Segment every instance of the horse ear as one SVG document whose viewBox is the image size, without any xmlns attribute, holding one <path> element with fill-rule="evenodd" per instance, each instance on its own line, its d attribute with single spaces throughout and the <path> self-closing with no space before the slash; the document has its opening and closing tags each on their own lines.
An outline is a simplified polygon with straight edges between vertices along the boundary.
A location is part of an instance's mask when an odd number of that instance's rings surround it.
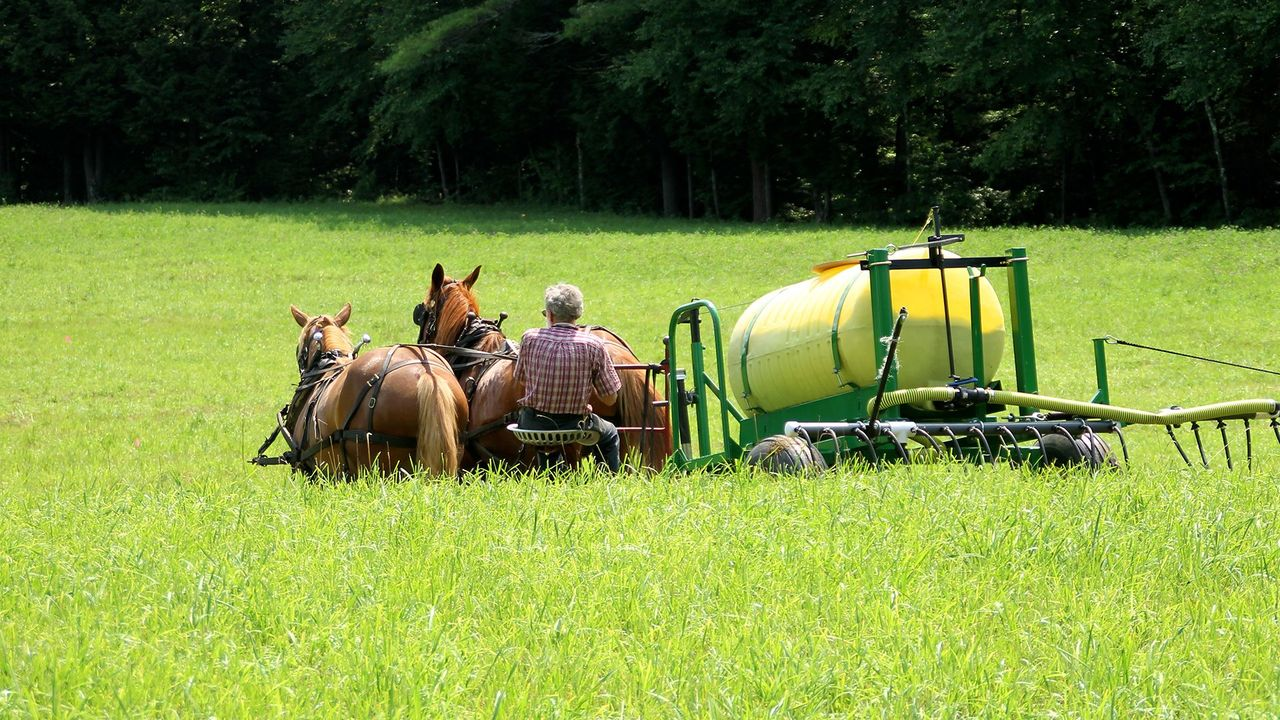
<svg viewBox="0 0 1280 720">
<path fill-rule="evenodd" d="M 295 305 L 290 305 L 290 311 L 297 324 L 301 327 L 305 327 L 310 319 L 308 316 Z"/>
<path fill-rule="evenodd" d="M 334 323 L 339 327 L 343 327 L 349 319 L 351 312 L 351 305 L 348 301 L 343 307 L 334 317 Z"/>
<path fill-rule="evenodd" d="M 431 280 L 431 287 L 433 292 L 437 292 L 442 288 L 444 277 L 444 270 L 441 264 L 437 263 L 432 273 Z"/>
<path fill-rule="evenodd" d="M 473 271 L 463 280 L 463 284 L 466 288 L 470 289 L 474 284 L 478 278 L 482 265 L 477 265 Z"/>
</svg>

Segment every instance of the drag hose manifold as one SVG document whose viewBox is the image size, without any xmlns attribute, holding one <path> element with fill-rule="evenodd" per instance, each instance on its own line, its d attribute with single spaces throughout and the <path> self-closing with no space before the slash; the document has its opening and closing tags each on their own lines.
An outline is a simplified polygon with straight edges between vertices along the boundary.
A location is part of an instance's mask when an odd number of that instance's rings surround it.
<svg viewBox="0 0 1280 720">
<path fill-rule="evenodd" d="M 1068 413 L 1075 416 L 1119 421 L 1123 423 L 1170 426 L 1213 420 L 1274 418 L 1280 414 L 1280 402 L 1268 399 L 1254 399 L 1224 402 L 1189 408 L 1171 408 L 1153 412 L 1096 403 L 1077 401 L 1021 392 L 998 390 L 943 387 L 924 387 L 885 392 L 880 404 L 881 413 L 888 408 L 925 402 L 946 402 L 960 400 L 1036 408 L 1047 411 Z M 866 408 L 869 414 L 875 401 L 871 400 Z"/>
</svg>

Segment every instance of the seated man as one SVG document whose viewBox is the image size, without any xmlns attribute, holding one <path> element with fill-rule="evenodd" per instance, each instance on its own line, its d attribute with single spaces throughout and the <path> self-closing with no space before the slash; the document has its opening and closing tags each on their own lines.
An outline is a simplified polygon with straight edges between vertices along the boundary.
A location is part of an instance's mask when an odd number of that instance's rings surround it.
<svg viewBox="0 0 1280 720">
<path fill-rule="evenodd" d="M 621 381 L 601 340 L 575 325 L 583 311 L 583 295 L 574 285 L 558 284 L 546 289 L 544 314 L 549 327 L 527 330 L 522 337 L 514 378 L 525 388 L 520 402 L 519 427 L 532 430 L 553 430 L 581 428 L 598 430 L 601 436 L 595 449 L 611 471 L 616 472 L 620 465 L 618 433 L 616 427 L 593 413 L 589 401 L 593 388 L 603 403 L 614 404 Z"/>
</svg>

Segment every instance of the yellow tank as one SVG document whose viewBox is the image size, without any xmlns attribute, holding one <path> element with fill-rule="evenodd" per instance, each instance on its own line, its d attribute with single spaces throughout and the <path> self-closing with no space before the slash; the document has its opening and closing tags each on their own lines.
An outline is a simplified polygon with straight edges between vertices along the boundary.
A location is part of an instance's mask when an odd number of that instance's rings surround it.
<svg viewBox="0 0 1280 720">
<path fill-rule="evenodd" d="M 845 393 L 853 388 L 875 386 L 876 372 L 869 273 L 854 264 L 815 267 L 816 277 L 779 289 L 758 299 L 745 311 L 734 328 L 725 361 L 736 400 L 748 413 L 757 414 Z M 905 306 L 909 312 L 898 349 L 898 388 L 946 385 L 950 380 L 940 271 L 930 270 L 895 270 L 890 273 L 893 311 Z M 973 376 L 968 271 L 962 267 L 945 270 L 956 376 Z M 990 379 L 998 368 L 1004 347 L 1004 318 L 998 297 L 986 278 L 980 280 L 985 378 Z M 890 258 L 926 258 L 926 248 L 894 252 Z M 834 354 L 839 353 L 839 370 Z"/>
</svg>

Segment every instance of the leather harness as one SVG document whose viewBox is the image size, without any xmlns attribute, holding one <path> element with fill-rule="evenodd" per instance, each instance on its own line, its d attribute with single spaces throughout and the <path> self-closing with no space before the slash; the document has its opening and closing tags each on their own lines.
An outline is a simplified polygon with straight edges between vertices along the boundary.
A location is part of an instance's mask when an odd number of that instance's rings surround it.
<svg viewBox="0 0 1280 720">
<path fill-rule="evenodd" d="M 444 345 L 420 343 L 419 346 L 435 350 L 447 359 L 456 376 L 460 376 L 477 367 L 478 371 L 463 386 L 468 405 L 472 402 L 479 379 L 499 361 L 515 361 L 518 356 L 518 346 L 502 334 L 499 321 L 481 318 L 470 313 L 467 322 L 453 345 Z M 498 419 L 468 431 L 461 438 L 468 450 L 489 460 L 500 459 L 487 448 L 478 443 L 477 439 L 495 430 L 504 428 L 517 418 L 514 410 Z M 496 352 L 481 351 L 474 347 L 494 332 L 503 336 L 504 347 Z M 437 314 L 428 311 L 414 318 L 424 321 L 424 336 L 429 327 L 433 333 Z"/>
<path fill-rule="evenodd" d="M 429 361 L 414 359 L 391 364 L 392 358 L 398 348 L 420 346 L 399 344 L 388 348 L 381 370 L 366 382 L 339 428 L 308 445 L 310 428 L 315 424 L 315 410 L 319 401 L 350 363 L 338 365 L 337 360 L 347 354 L 337 350 L 318 354 L 308 367 L 302 369 L 300 381 L 290 402 L 277 413 L 277 426 L 259 448 L 257 456 L 248 461 L 261 466 L 288 464 L 292 469 L 313 476 L 317 469 L 313 460 L 318 453 L 337 444 L 342 447 L 342 469 L 344 474 L 351 474 L 351 461 L 346 445 L 347 441 L 356 441 L 371 446 L 376 445 L 414 450 L 417 444 L 416 437 L 398 436 L 376 431 L 373 426 L 374 411 L 384 381 L 391 372 L 411 365 L 429 365 Z M 288 448 L 281 456 L 269 457 L 264 454 L 278 436 L 283 437 Z M 366 430 L 352 429 L 352 423 L 361 407 L 368 405 Z M 288 428 L 296 424 L 300 411 L 302 415 L 302 437 L 294 438 Z M 300 353 L 300 366 L 303 360 Z"/>
</svg>

